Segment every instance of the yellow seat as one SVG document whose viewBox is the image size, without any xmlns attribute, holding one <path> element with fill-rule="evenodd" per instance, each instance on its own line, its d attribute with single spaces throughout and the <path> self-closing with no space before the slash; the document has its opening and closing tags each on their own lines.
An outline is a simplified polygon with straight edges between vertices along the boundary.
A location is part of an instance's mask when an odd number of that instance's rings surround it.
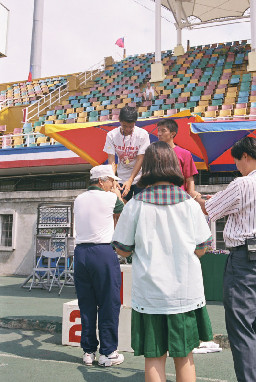
<svg viewBox="0 0 256 382">
<path fill-rule="evenodd" d="M 47 137 L 38 137 L 36 141 L 37 144 L 46 143 L 47 143 Z"/>
<path fill-rule="evenodd" d="M 233 98 L 229 97 L 226 97 L 224 101 L 224 104 L 227 104 L 225 105 L 230 104 L 235 104 L 235 98 L 231 97 Z"/>
<path fill-rule="evenodd" d="M 77 119 L 77 123 L 85 123 L 86 121 L 86 117 L 78 117 Z"/>
<path fill-rule="evenodd" d="M 87 112 L 83 111 L 84 112 L 80 112 L 78 115 L 78 118 L 86 118 L 87 116 Z"/>
<path fill-rule="evenodd" d="M 199 102 L 199 106 L 208 106 L 209 104 L 209 100 L 200 100 Z"/>
<path fill-rule="evenodd" d="M 196 106 L 194 109 L 194 113 L 205 113 L 205 110 L 206 106 L 202 106 L 204 105 L 200 106 Z"/>
<path fill-rule="evenodd" d="M 219 117 L 231 117 L 231 113 L 232 111 L 231 109 L 228 109 L 224 110 L 220 110 L 219 113 Z"/>
<path fill-rule="evenodd" d="M 201 98 L 202 101 L 206 101 L 211 100 L 211 97 L 213 96 L 209 95 L 202 95 Z"/>
<path fill-rule="evenodd" d="M 205 118 L 216 118 L 216 110 L 211 110 L 213 111 L 205 111 Z"/>
<path fill-rule="evenodd" d="M 55 115 L 50 115 L 49 117 L 48 115 L 48 120 L 51 121 L 53 121 L 57 119 L 57 116 Z"/>
<path fill-rule="evenodd" d="M 246 116 L 246 108 L 237 108 L 235 109 L 234 110 L 234 116 Z"/>
<path fill-rule="evenodd" d="M 23 144 L 23 140 L 22 136 L 18 137 L 14 137 L 13 140 L 13 144 L 14 146 L 18 145 L 22 145 Z"/>
<path fill-rule="evenodd" d="M 222 94 L 226 92 L 226 89 L 216 89 L 216 94 Z"/>
<path fill-rule="evenodd" d="M 77 108 L 76 109 L 76 113 L 80 113 L 84 111 L 84 108 L 83 107 L 79 107 Z"/>
<path fill-rule="evenodd" d="M 37 132 L 35 133 L 40 132 L 41 126 L 36 126 L 34 130 L 34 132 Z"/>
<path fill-rule="evenodd" d="M 163 117 L 164 115 L 164 110 L 157 110 L 155 111 L 154 112 L 154 116 L 157 117 Z"/>
</svg>

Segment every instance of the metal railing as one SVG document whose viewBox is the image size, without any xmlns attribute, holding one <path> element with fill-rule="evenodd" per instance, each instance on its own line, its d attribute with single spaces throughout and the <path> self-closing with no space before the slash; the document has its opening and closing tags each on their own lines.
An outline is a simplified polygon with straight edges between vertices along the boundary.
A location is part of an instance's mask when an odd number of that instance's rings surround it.
<svg viewBox="0 0 256 382">
<path fill-rule="evenodd" d="M 78 82 L 78 86 L 80 87 L 84 87 L 88 81 L 93 81 L 94 77 L 98 74 L 105 70 L 105 62 L 106 61 L 102 60 L 100 61 L 89 68 L 89 69 L 84 72 L 79 73 L 77 76 Z"/>
<path fill-rule="evenodd" d="M 1 101 L 0 102 L 0 110 L 6 107 L 13 106 L 13 98 L 6 98 L 5 100 Z"/>
<path fill-rule="evenodd" d="M 67 85 L 67 81 L 66 83 L 61 85 L 58 87 L 53 91 L 42 97 L 36 102 L 26 107 L 24 110 L 25 117 L 24 118 L 24 122 L 28 122 L 32 120 L 32 119 L 39 118 L 40 114 L 48 108 L 57 103 L 59 104 L 64 97 L 68 94 Z"/>
</svg>

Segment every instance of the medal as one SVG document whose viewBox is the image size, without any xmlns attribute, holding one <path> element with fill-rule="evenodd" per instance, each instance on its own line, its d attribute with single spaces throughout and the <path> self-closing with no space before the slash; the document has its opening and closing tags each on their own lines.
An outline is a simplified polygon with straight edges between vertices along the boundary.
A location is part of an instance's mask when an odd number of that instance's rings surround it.
<svg viewBox="0 0 256 382">
<path fill-rule="evenodd" d="M 130 162 L 128 158 L 125 160 L 126 165 L 127 164 L 131 163 Z"/>
</svg>

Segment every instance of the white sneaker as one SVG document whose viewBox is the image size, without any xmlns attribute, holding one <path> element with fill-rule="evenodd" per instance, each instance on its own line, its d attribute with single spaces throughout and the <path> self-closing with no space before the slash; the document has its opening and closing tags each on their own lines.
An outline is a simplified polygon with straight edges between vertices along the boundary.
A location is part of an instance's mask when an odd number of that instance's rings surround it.
<svg viewBox="0 0 256 382">
<path fill-rule="evenodd" d="M 115 365 L 117 365 L 121 364 L 124 360 L 124 356 L 116 351 L 115 351 L 110 354 L 111 355 L 106 356 L 104 355 L 100 355 L 98 362 L 99 365 L 102 366 L 107 367 Z"/>
<path fill-rule="evenodd" d="M 86 353 L 86 351 L 83 355 L 83 363 L 84 361 L 85 365 L 90 366 L 92 366 L 93 362 L 96 360 L 96 356 L 95 352 L 91 353 Z"/>
</svg>

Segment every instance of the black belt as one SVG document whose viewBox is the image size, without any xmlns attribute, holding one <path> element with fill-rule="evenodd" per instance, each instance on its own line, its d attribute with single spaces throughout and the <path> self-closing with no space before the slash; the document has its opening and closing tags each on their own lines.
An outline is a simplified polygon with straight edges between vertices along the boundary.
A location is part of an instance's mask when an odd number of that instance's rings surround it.
<svg viewBox="0 0 256 382">
<path fill-rule="evenodd" d="M 246 245 L 245 244 L 243 245 L 238 246 L 234 247 L 232 247 L 231 246 L 230 251 L 237 251 L 242 249 L 246 249 Z"/>
</svg>

